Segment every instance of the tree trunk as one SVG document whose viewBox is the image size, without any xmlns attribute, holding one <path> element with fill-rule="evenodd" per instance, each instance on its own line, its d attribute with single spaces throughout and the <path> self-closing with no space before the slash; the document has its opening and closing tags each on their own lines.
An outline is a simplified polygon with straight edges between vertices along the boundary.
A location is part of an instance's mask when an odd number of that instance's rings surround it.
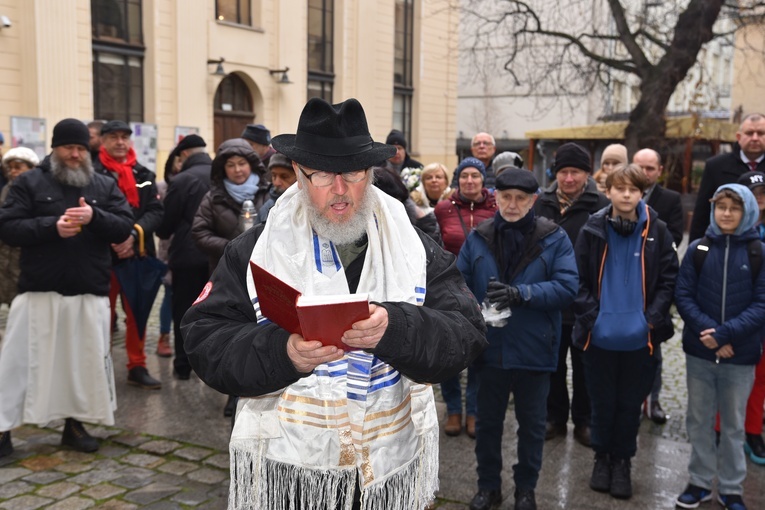
<svg viewBox="0 0 765 510">
<path fill-rule="evenodd" d="M 666 124 L 665 119 L 666 107 L 677 85 L 684 79 L 691 67 L 695 64 L 699 52 L 703 45 L 713 38 L 713 26 L 719 15 L 722 6 L 725 0 L 691 0 L 687 8 L 678 18 L 672 42 L 664 55 L 656 65 L 638 70 L 641 80 L 641 98 L 631 113 L 625 133 L 625 143 L 631 153 L 638 149 L 649 147 L 661 152 L 665 145 Z"/>
</svg>

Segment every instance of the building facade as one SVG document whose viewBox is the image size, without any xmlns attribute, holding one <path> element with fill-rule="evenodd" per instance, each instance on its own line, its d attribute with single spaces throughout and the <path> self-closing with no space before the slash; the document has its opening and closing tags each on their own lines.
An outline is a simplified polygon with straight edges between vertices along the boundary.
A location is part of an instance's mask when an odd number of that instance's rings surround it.
<svg viewBox="0 0 765 510">
<path fill-rule="evenodd" d="M 424 162 L 455 163 L 457 13 L 447 8 L 448 0 L 0 0 L 0 21 L 8 19 L 0 25 L 0 131 L 6 132 L 6 147 L 14 143 L 10 138 L 12 117 L 45 118 L 46 151 L 53 125 L 60 119 L 72 116 L 86 121 L 118 119 L 155 125 L 159 165 L 175 144 L 177 134 L 196 129 L 207 141 L 211 153 L 222 140 L 238 136 L 247 123 L 263 123 L 275 134 L 294 132 L 301 109 L 309 97 L 319 96 L 336 103 L 354 96 L 365 106 L 372 136 L 382 142 L 393 127 L 406 132 L 412 154 Z"/>
</svg>

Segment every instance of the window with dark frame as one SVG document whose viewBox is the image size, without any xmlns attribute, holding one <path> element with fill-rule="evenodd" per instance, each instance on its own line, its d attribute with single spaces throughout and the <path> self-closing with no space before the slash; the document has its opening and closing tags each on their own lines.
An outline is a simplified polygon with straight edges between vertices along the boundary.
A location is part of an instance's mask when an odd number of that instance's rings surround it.
<svg viewBox="0 0 765 510">
<path fill-rule="evenodd" d="M 396 0 L 395 7 L 394 73 L 393 128 L 400 130 L 411 145 L 412 104 L 414 91 L 413 84 L 413 29 L 414 9 L 413 0 Z"/>
<path fill-rule="evenodd" d="M 143 122 L 144 87 L 143 82 L 143 63 L 145 51 L 142 28 L 142 0 L 91 0 L 93 64 L 94 118 L 111 120 L 116 119 L 128 122 Z"/>
<path fill-rule="evenodd" d="M 333 35 L 334 23 L 334 0 L 308 0 L 308 65 L 307 98 L 319 97 L 331 103 L 334 80 L 334 65 L 333 61 L 334 39 Z"/>
<path fill-rule="evenodd" d="M 223 21 L 243 25 L 252 26 L 251 9 L 251 0 L 216 0 L 216 20 Z"/>
</svg>

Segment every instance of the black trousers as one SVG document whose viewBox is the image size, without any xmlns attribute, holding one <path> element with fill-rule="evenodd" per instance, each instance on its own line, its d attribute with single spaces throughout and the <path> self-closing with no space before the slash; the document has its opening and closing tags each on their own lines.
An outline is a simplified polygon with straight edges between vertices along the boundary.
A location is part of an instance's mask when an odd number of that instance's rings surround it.
<svg viewBox="0 0 765 510">
<path fill-rule="evenodd" d="M 208 280 L 209 272 L 208 264 L 203 266 L 172 268 L 172 287 L 173 291 L 172 302 L 172 312 L 175 342 L 175 356 L 173 363 L 176 372 L 182 375 L 188 375 L 192 371 L 184 346 L 183 338 L 180 327 L 183 316 L 201 292 Z"/>
<path fill-rule="evenodd" d="M 583 352 L 577 348 L 571 345 L 571 340 L 573 325 L 563 324 L 562 327 L 557 370 L 551 376 L 549 393 L 547 401 L 547 421 L 557 424 L 567 424 L 570 410 L 572 422 L 576 425 L 589 425 L 591 412 L 590 400 L 585 382 L 585 373 L 582 358 Z M 567 379 L 567 355 L 571 350 L 573 392 L 570 400 L 569 398 Z"/>
<path fill-rule="evenodd" d="M 593 408 L 591 432 L 593 450 L 599 454 L 608 454 L 615 458 L 628 459 L 635 455 L 637 447 L 637 436 L 640 423 L 641 406 L 644 399 L 648 396 L 654 379 L 657 362 L 656 358 L 650 354 L 648 347 L 633 351 L 612 351 L 598 348 L 591 345 L 584 354 L 584 362 Z"/>
</svg>

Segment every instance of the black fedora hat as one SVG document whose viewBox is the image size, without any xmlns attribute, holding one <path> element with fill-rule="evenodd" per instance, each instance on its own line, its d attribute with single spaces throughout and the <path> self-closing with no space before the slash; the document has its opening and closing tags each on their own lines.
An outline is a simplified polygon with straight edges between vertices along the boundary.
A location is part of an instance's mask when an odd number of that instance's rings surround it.
<svg viewBox="0 0 765 510">
<path fill-rule="evenodd" d="M 340 173 L 361 170 L 385 161 L 397 152 L 394 146 L 373 141 L 369 131 L 364 111 L 358 100 L 352 98 L 334 106 L 319 98 L 312 98 L 306 104 L 301 114 L 296 135 L 286 134 L 276 136 L 272 140 L 272 147 L 297 163 L 312 169 Z"/>
</svg>

